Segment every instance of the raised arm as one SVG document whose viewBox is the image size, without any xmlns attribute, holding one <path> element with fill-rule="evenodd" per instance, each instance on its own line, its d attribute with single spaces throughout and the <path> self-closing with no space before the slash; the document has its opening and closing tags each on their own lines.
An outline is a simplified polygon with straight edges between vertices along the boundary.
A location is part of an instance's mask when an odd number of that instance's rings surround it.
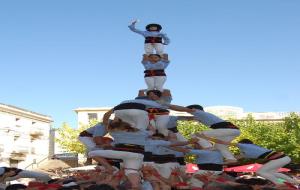
<svg viewBox="0 0 300 190">
<path fill-rule="evenodd" d="M 171 92 L 169 89 L 164 89 L 162 93 L 162 97 L 172 97 Z"/>
<path fill-rule="evenodd" d="M 137 23 L 137 20 L 134 21 L 128 26 L 130 30 L 141 35 L 145 37 L 145 32 L 135 28 L 135 24 Z"/>
<path fill-rule="evenodd" d="M 142 97 L 146 96 L 145 92 L 146 90 L 145 89 L 141 89 L 140 91 L 139 89 L 138 96 L 138 97 Z"/>
<path fill-rule="evenodd" d="M 170 104 L 169 106 L 169 110 L 170 109 L 175 111 L 186 112 L 190 113 L 194 111 L 193 109 L 187 108 L 182 106 L 174 105 Z"/>
<path fill-rule="evenodd" d="M 224 141 L 214 138 L 206 136 L 205 135 L 201 133 L 197 133 L 196 136 L 200 138 L 206 139 L 207 140 L 218 144 L 222 144 L 232 146 L 237 146 L 237 143 L 233 143 L 225 141 Z"/>
<path fill-rule="evenodd" d="M 163 54 L 161 60 L 161 61 L 169 63 L 170 62 L 168 58 L 168 54 Z"/>
<path fill-rule="evenodd" d="M 149 58 L 148 60 L 148 55 L 147 54 L 143 54 L 143 58 L 141 62 L 144 64 L 147 62 L 148 62 Z"/>
<path fill-rule="evenodd" d="M 106 130 L 108 130 L 109 120 L 109 119 L 112 114 L 114 110 L 115 109 L 112 109 L 110 110 L 104 114 L 102 121 L 103 119 L 103 123 L 106 128 Z"/>
</svg>

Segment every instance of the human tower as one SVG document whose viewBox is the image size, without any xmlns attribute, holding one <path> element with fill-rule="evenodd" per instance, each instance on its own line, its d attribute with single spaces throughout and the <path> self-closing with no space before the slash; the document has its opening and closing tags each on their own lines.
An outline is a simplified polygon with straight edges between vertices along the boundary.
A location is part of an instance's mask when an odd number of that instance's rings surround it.
<svg viewBox="0 0 300 190">
<path fill-rule="evenodd" d="M 108 146 L 103 140 L 95 141 L 97 146 L 104 149 L 91 151 L 89 152 L 89 156 L 105 166 L 107 170 L 113 170 L 107 163 L 104 158 L 122 159 L 126 175 L 134 188 L 140 188 L 141 182 L 141 178 L 140 171 L 150 166 L 154 168 L 160 173 L 162 177 L 167 178 L 174 174 L 173 169 L 184 165 L 184 155 L 191 153 L 197 156 L 196 160 L 199 170 L 189 180 L 190 187 L 202 187 L 204 182 L 195 176 L 208 172 L 213 175 L 217 175 L 223 172 L 223 166 L 229 164 L 238 162 L 228 148 L 229 145 L 234 145 L 238 147 L 246 158 L 263 158 L 269 161 L 257 173 L 275 184 L 279 184 L 277 178 L 283 178 L 289 182 L 296 184 L 297 182 L 289 177 L 276 171 L 276 168 L 279 168 L 287 164 L 291 161 L 289 157 L 282 153 L 275 152 L 256 145 L 251 141 L 247 139 L 242 140 L 236 144 L 231 144 L 231 141 L 240 135 L 240 131 L 238 127 L 231 123 L 203 110 L 203 107 L 199 105 L 181 106 L 171 104 L 172 97 L 169 90 L 164 89 L 164 84 L 167 78 L 165 71 L 169 64 L 168 55 L 164 51 L 164 46 L 169 44 L 170 40 L 165 33 L 161 32 L 162 26 L 158 24 L 148 24 L 145 31 L 140 30 L 135 27 L 137 21 L 135 20 L 129 25 L 129 29 L 134 32 L 141 35 L 145 38 L 144 45 L 145 53 L 143 56 L 142 63 L 145 69 L 144 74 L 144 78 L 147 86 L 147 90 L 140 90 L 137 98 L 130 100 L 125 100 L 106 113 L 103 118 L 103 123 L 101 129 L 105 128 L 106 132 L 102 132 L 102 137 L 107 131 L 113 138 L 113 143 L 109 143 L 110 150 L 103 150 Z M 184 138 L 177 129 L 177 119 L 191 119 L 196 120 L 207 126 L 211 129 L 196 134 L 192 134 L 189 141 Z M 170 110 L 180 111 L 190 113 L 193 117 L 178 117 L 169 115 Z M 113 112 L 115 116 L 113 120 L 109 120 Z"/>
<path fill-rule="evenodd" d="M 170 91 L 164 88 L 164 84 L 167 78 L 165 71 L 169 64 L 168 55 L 164 51 L 164 46 L 169 44 L 170 40 L 167 35 L 161 32 L 162 26 L 158 24 L 147 24 L 145 32 L 135 28 L 137 21 L 133 21 L 129 26 L 130 30 L 141 35 L 145 38 L 144 45 L 145 53 L 141 62 L 144 67 L 144 78 L 148 89 L 139 91 L 138 98 L 123 101 L 104 114 L 103 122 L 81 132 L 78 139 L 86 147 L 89 158 L 93 159 L 103 166 L 105 172 L 109 175 L 115 174 L 116 170 L 111 161 L 119 166 L 121 161 L 124 170 L 125 180 L 118 174 L 119 184 L 125 184 L 128 180 L 130 189 L 170 189 L 170 187 L 180 189 L 184 180 L 178 176 L 185 167 L 184 158 L 186 154 L 196 154 L 196 160 L 199 170 L 190 177 L 185 176 L 185 189 L 196 189 L 202 188 L 206 181 L 200 176 L 207 175 L 218 175 L 222 173 L 225 165 L 238 162 L 228 148 L 230 144 L 238 147 L 245 158 L 264 158 L 267 162 L 256 173 L 277 185 L 280 184 L 278 177 L 293 184 L 298 184 L 297 181 L 284 174 L 277 172 L 279 168 L 289 163 L 291 159 L 283 153 L 270 150 L 256 145 L 249 139 L 240 140 L 238 144 L 230 142 L 241 134 L 239 128 L 233 124 L 203 110 L 202 106 L 198 105 L 180 106 L 171 104 L 172 98 Z M 25 171 L 15 168 L 0 167 L 0 182 L 23 177 L 31 177 L 46 181 L 50 180 L 48 175 Z M 191 139 L 187 141 L 177 129 L 177 120 L 195 120 L 209 127 L 210 129 L 191 135 Z M 192 117 L 169 116 L 170 110 L 190 113 Z M 113 138 L 107 138 L 107 133 Z M 115 118 L 110 119 L 113 113 Z"/>
<path fill-rule="evenodd" d="M 190 153 L 197 155 L 197 162 L 199 170 L 189 181 L 190 187 L 202 187 L 204 183 L 196 175 L 202 174 L 208 171 L 213 175 L 217 175 L 223 172 L 223 165 L 237 162 L 237 160 L 228 148 L 232 140 L 240 135 L 240 131 L 237 126 L 203 110 L 203 107 L 199 105 L 181 106 L 171 104 L 172 97 L 169 90 L 164 89 L 164 84 L 167 77 L 165 71 L 169 64 L 168 55 L 164 51 L 164 46 L 169 44 L 170 40 L 165 33 L 161 32 L 162 26 L 158 24 L 148 24 L 145 31 L 140 30 L 135 27 L 137 21 L 135 20 L 129 25 L 129 29 L 134 32 L 141 35 L 145 38 L 144 45 L 145 53 L 143 56 L 142 63 L 145 69 L 144 74 L 145 82 L 147 86 L 147 90 L 140 90 L 138 95 L 135 99 L 123 101 L 105 114 L 103 118 L 103 124 L 99 125 L 98 130 L 101 129 L 100 140 L 94 143 L 98 150 L 94 150 L 90 148 L 89 156 L 105 166 L 107 170 L 112 171 L 112 167 L 106 162 L 105 158 L 122 159 L 126 175 L 134 188 L 140 188 L 141 182 L 141 176 L 139 171 L 150 166 L 154 168 L 160 173 L 162 177 L 169 178 L 173 173 L 173 169 L 184 165 L 184 155 Z M 296 183 L 294 180 L 283 174 L 275 172 L 274 168 L 279 168 L 287 164 L 291 161 L 289 157 L 284 154 L 275 152 L 256 145 L 246 138 L 236 144 L 246 158 L 264 158 L 270 161 L 256 173 L 276 184 L 278 183 L 277 178 L 280 177 L 292 183 Z M 187 141 L 180 133 L 177 129 L 177 119 L 191 119 L 196 120 L 212 129 L 191 135 L 191 140 Z M 169 109 L 190 113 L 194 117 L 178 117 L 169 115 Z M 103 135 L 108 132 L 114 138 L 113 143 L 106 144 L 103 140 Z M 115 116 L 113 120 L 109 120 L 113 112 Z M 97 126 L 93 129 L 97 132 Z M 105 149 L 109 147 L 110 150 Z"/>
</svg>

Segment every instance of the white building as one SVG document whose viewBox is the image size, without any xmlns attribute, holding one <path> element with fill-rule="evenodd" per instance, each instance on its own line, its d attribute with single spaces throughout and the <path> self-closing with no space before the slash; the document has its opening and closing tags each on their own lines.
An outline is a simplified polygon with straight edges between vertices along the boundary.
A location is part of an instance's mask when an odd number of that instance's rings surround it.
<svg viewBox="0 0 300 190">
<path fill-rule="evenodd" d="M 53 121 L 51 117 L 19 108 L 14 106 L 2 104 L 0 102 L 0 165 L 10 166 L 22 168 L 25 168 L 31 165 L 32 163 L 36 163 L 49 158 L 49 153 L 53 152 L 53 139 L 50 138 L 51 125 Z"/>
<path fill-rule="evenodd" d="M 204 107 L 205 111 L 215 114 L 222 118 L 227 119 L 232 118 L 240 120 L 241 120 L 245 119 L 250 113 L 254 118 L 255 120 L 266 121 L 281 121 L 291 113 L 289 112 L 245 112 L 242 108 L 238 107 L 226 106 L 213 106 L 209 107 Z M 90 120 L 95 119 L 99 121 L 101 121 L 103 116 L 107 111 L 111 109 L 111 107 L 93 107 L 89 108 L 88 107 L 84 108 L 78 108 L 74 110 L 77 114 L 78 128 L 81 124 L 85 125 L 88 124 Z M 179 115 L 177 116 L 190 115 L 188 114 L 183 112 L 179 112 L 171 111 L 171 115 Z"/>
</svg>

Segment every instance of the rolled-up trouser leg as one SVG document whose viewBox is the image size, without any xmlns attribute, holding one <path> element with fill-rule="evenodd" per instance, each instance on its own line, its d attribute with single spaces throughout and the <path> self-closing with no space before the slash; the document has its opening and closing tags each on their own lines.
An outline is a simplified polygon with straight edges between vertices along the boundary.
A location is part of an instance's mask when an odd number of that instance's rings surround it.
<svg viewBox="0 0 300 190">
<path fill-rule="evenodd" d="M 164 135 L 164 136 L 168 136 L 168 135 L 169 129 L 168 131 L 167 126 L 169 121 L 169 117 L 170 119 L 169 115 L 156 115 L 155 117 L 156 127 L 159 132 L 160 133 Z"/>
<path fill-rule="evenodd" d="M 173 169 L 180 166 L 179 164 L 174 162 L 170 162 L 170 163 L 159 164 L 155 164 L 155 167 L 164 178 L 169 178 L 171 174 L 172 170 Z"/>
<path fill-rule="evenodd" d="M 138 109 L 125 109 L 121 110 L 114 110 L 115 116 L 119 118 L 125 122 L 129 123 L 132 126 L 130 127 L 136 128 L 141 130 L 145 130 L 148 126 L 149 123 L 148 112 Z"/>
<path fill-rule="evenodd" d="M 285 157 L 273 160 L 270 161 L 265 164 L 259 169 L 258 169 L 256 173 L 260 176 L 265 178 L 269 180 L 275 184 L 281 184 L 278 182 L 278 178 L 281 178 L 288 181 L 292 183 L 297 183 L 296 181 L 289 177 L 283 174 L 279 174 L 278 176 L 278 169 L 290 163 L 291 161 L 290 157 L 286 156 Z"/>
<path fill-rule="evenodd" d="M 165 76 L 154 76 L 154 87 L 155 89 L 160 91 L 163 92 L 163 86 L 167 79 L 167 77 Z"/>
<path fill-rule="evenodd" d="M 195 138 L 199 139 L 198 140 L 197 143 L 204 149 L 208 149 L 213 148 L 213 144 L 209 141 L 205 139 L 197 137 L 198 136 L 193 135 L 190 137 Z"/>
<path fill-rule="evenodd" d="M 149 54 L 153 54 L 154 47 L 153 44 L 149 43 L 145 43 L 144 46 L 145 53 L 149 55 Z"/>
<path fill-rule="evenodd" d="M 125 174 L 134 173 L 138 173 L 138 169 L 139 171 L 141 167 L 143 162 L 143 158 L 144 156 L 142 154 L 129 152 L 124 151 L 106 150 L 96 150 L 89 152 L 88 156 L 92 158 L 93 157 L 99 157 L 117 159 L 122 159 L 123 161 L 124 166 L 125 170 Z"/>
<path fill-rule="evenodd" d="M 78 137 L 78 139 L 87 149 L 87 151 L 90 151 L 96 147 L 96 146 L 95 142 L 94 142 L 92 137 Z"/>
<path fill-rule="evenodd" d="M 22 178 L 33 178 L 37 180 L 38 181 L 47 182 L 51 179 L 49 175 L 45 173 L 37 172 L 25 170 L 22 171 L 17 174 L 19 175 L 9 178 L 5 180 L 10 181 Z"/>
<path fill-rule="evenodd" d="M 226 128 L 222 129 L 216 129 L 204 131 L 202 133 L 206 136 L 218 139 L 223 141 L 230 142 L 235 138 L 239 136 L 240 134 L 240 130 L 236 129 L 231 129 Z M 217 144 L 216 142 L 215 147 L 217 149 L 218 149 L 226 160 L 236 160 L 236 159 L 233 155 L 228 148 L 228 145 L 221 144 Z"/>
</svg>

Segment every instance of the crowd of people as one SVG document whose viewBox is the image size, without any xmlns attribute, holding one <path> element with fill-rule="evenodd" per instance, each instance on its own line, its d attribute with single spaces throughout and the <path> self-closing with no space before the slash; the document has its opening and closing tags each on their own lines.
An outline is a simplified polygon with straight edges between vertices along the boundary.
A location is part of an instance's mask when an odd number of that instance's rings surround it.
<svg viewBox="0 0 300 190">
<path fill-rule="evenodd" d="M 88 159 L 94 160 L 98 165 L 94 170 L 87 172 L 77 172 L 68 178 L 60 179 L 39 179 L 45 182 L 32 182 L 24 189 L 131 189 L 138 190 L 143 189 L 152 190 L 186 189 L 226 190 L 235 189 L 241 190 L 256 189 L 298 189 L 300 179 L 278 172 L 278 169 L 291 162 L 291 158 L 283 153 L 270 150 L 256 145 L 250 139 L 243 139 L 236 143 L 231 143 L 241 133 L 238 127 L 232 123 L 224 120 L 213 114 L 204 111 L 203 107 L 197 104 L 185 106 L 171 104 L 172 98 L 170 90 L 164 89 L 164 84 L 167 78 L 165 71 L 170 62 L 167 55 L 164 51 L 164 45 L 168 45 L 170 41 L 166 34 L 161 32 L 162 28 L 159 24 L 150 24 L 146 26 L 146 31 L 137 30 L 135 26 L 138 21 L 133 21 L 129 26 L 130 30 L 145 37 L 145 53 L 142 60 L 142 64 L 145 69 L 145 81 L 147 89 L 139 91 L 136 98 L 123 101 L 104 114 L 102 122 L 80 133 L 78 140 L 86 146 Z M 246 179 L 242 180 L 224 172 L 224 167 L 229 165 L 238 163 L 240 156 L 253 159 L 264 159 L 265 163 L 256 173 L 260 178 L 256 178 L 255 182 Z M 195 120 L 207 126 L 211 129 L 190 135 L 189 141 L 177 130 L 177 120 Z M 188 154 L 194 154 L 199 171 L 193 173 L 186 173 L 184 157 Z M 11 174 L 7 168 L 0 171 L 1 180 L 7 181 L 11 176 L 19 176 L 23 172 Z M 240 149 L 241 154 L 238 158 L 229 149 L 230 144 L 236 146 Z M 170 110 L 188 113 L 191 116 L 170 116 Z"/>
</svg>

